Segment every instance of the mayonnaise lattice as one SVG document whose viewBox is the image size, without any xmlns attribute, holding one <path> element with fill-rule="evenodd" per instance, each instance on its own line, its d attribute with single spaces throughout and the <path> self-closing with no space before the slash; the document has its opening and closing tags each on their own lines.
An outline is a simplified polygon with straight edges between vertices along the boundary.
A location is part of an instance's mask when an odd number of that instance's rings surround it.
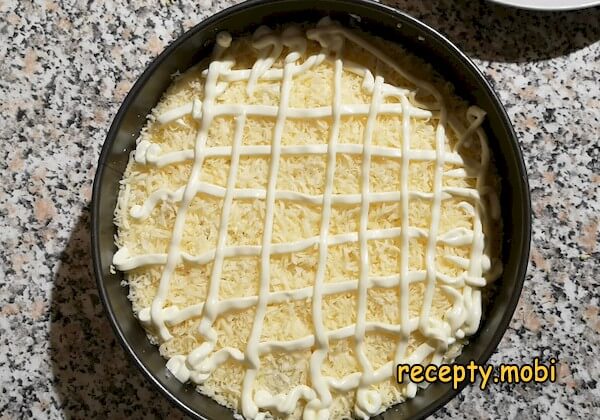
<svg viewBox="0 0 600 420">
<path fill-rule="evenodd" d="M 112 259 L 116 269 L 127 271 L 156 264 L 163 267 L 157 292 L 150 306 L 140 311 L 137 317 L 163 341 L 173 339 L 169 327 L 200 317 L 199 330 L 204 342 L 188 354 L 171 356 L 166 367 L 182 382 L 204 383 L 218 366 L 231 358 L 245 366 L 240 407 L 246 419 L 262 418 L 266 412 L 289 414 L 295 411 L 300 400 L 304 400 L 304 419 L 329 419 L 332 392 L 355 391 L 355 415 L 366 418 L 385 410 L 380 394 L 370 386 L 393 377 L 396 363 L 441 363 L 449 345 L 477 331 L 481 316 L 481 288 L 499 274 L 499 263 L 491 261 L 485 240 L 486 224 L 500 217 L 497 199 L 486 178 L 491 157 L 481 125 L 485 114 L 479 107 L 468 108 L 466 129 L 448 114 L 443 95 L 431 84 L 407 73 L 378 48 L 326 18 L 315 27 L 306 31 L 290 26 L 280 34 L 262 26 L 254 35 L 253 46 L 260 55 L 250 69 L 234 69 L 235 60 L 225 55 L 233 40 L 228 33 L 218 34 L 213 58 L 204 74 L 203 97 L 164 112 L 156 118 L 158 124 L 170 124 L 189 114 L 200 123 L 193 149 L 163 152 L 160 146 L 147 140 L 139 142 L 133 157 L 137 164 L 160 168 L 184 162 L 192 162 L 188 183 L 177 189 L 157 188 L 143 203 L 129 207 L 130 218 L 145 220 L 161 202 L 170 201 L 178 207 L 167 253 L 132 255 L 126 246 L 121 247 Z M 253 387 L 264 355 L 276 351 L 291 352 L 312 348 L 309 364 L 310 385 L 297 385 L 286 393 L 274 395 Z M 190 202 L 200 193 L 223 200 L 215 248 L 195 256 L 180 249 Z M 310 299 L 313 334 L 289 341 L 260 341 L 267 305 Z M 290 242 L 272 243 L 275 202 L 281 200 L 320 206 L 322 210 L 318 235 Z M 304 250 L 317 246 L 319 254 L 313 286 L 281 291 L 270 291 L 270 257 Z M 282 156 L 321 155 L 326 157 L 325 183 L 322 195 L 277 189 L 277 177 Z M 327 61 L 333 62 L 332 101 L 329 106 L 299 108 L 290 106 L 290 91 L 295 78 Z M 165 306 L 169 285 L 178 264 L 203 265 L 212 264 L 205 301 L 187 307 Z M 265 201 L 265 214 L 260 245 L 227 245 L 227 231 L 234 199 Z M 256 256 L 260 261 L 257 295 L 219 299 L 219 285 L 225 258 Z M 248 308 L 256 309 L 246 349 L 226 347 L 216 350 L 217 334 L 214 324 L 219 315 Z M 357 242 L 360 254 L 358 279 L 325 283 L 328 247 Z M 216 102 L 232 82 L 246 81 L 247 95 L 253 94 L 259 81 L 279 81 L 280 101 L 279 105 L 241 104 L 220 104 Z M 330 121 L 327 144 L 281 145 L 282 134 L 287 119 L 309 120 L 326 118 Z M 400 299 L 400 322 L 396 324 L 367 321 L 367 294 L 370 287 L 398 288 Z M 353 339 L 360 371 L 340 378 L 326 377 L 321 370 L 332 340 Z M 399 273 L 388 276 L 369 276 L 368 240 L 400 239 Z M 328 331 L 323 322 L 323 298 L 346 291 L 357 294 L 356 323 Z M 413 90 L 394 86 L 364 66 L 344 58 L 342 52 L 349 43 L 366 50 L 417 88 Z M 369 175 L 373 156 L 401 161 L 400 191 L 370 192 Z M 333 186 L 338 154 L 361 156 L 360 193 L 334 195 Z M 235 188 L 240 157 L 269 157 L 267 188 Z M 398 339 L 394 359 L 374 370 L 365 352 L 365 334 L 371 332 L 390 334 Z M 402 148 L 372 145 L 373 134 L 380 115 L 396 116 L 402 120 Z M 458 227 L 439 234 L 441 203 L 449 198 L 465 198 L 459 206 L 472 217 L 472 229 Z M 248 117 L 274 118 L 273 136 L 269 145 L 243 145 L 241 137 Z M 360 205 L 359 228 L 354 232 L 330 234 L 332 207 L 336 205 Z M 400 203 L 400 226 L 369 230 L 369 207 L 374 203 Z M 434 150 L 411 149 L 411 121 L 415 119 L 436 119 Z M 408 184 L 410 162 L 434 162 L 433 190 L 429 192 L 411 191 Z M 209 129 L 215 117 L 233 117 L 235 126 L 231 146 L 206 147 Z M 200 181 L 205 158 L 224 157 L 231 159 L 225 187 Z M 362 88 L 371 98 L 370 103 L 342 104 L 342 73 L 350 72 L 363 78 Z M 345 144 L 339 134 L 343 116 L 366 117 L 361 144 Z M 409 206 L 412 198 L 431 202 L 431 219 L 428 229 L 409 225 Z M 431 304 L 436 284 L 452 297 L 453 303 L 444 320 L 431 317 Z M 409 241 L 415 237 L 426 241 L 425 270 L 409 270 Z M 418 318 L 409 316 L 409 286 L 413 283 L 425 284 L 423 302 Z M 480 142 L 480 162 L 466 161 L 459 151 L 475 137 Z M 437 270 L 436 258 L 443 258 L 466 271 L 463 276 L 451 277 Z M 443 177 L 476 177 L 476 188 L 443 186 Z M 435 254 L 438 246 L 470 247 L 469 258 Z M 409 335 L 417 330 L 431 340 L 407 354 Z M 452 151 L 446 150 L 448 126 L 460 138 Z M 414 98 L 417 90 L 435 100 L 427 109 Z M 306 57 L 307 42 L 318 42 L 321 51 Z M 417 387 L 410 383 L 406 396 L 414 396 Z M 272 67 L 284 52 L 282 68 Z M 461 167 L 444 171 L 445 163 Z"/>
</svg>

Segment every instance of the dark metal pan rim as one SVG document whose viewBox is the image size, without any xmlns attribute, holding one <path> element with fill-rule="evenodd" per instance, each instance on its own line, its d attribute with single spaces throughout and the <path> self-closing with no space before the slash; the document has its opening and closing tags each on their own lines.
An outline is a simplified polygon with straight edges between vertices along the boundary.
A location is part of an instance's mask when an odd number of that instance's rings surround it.
<svg viewBox="0 0 600 420">
<path fill-rule="evenodd" d="M 139 340 L 146 337 L 133 315 L 117 315 L 123 305 L 124 289 L 118 290 L 108 269 L 115 245 L 108 240 L 114 206 L 114 179 L 120 179 L 123 172 L 123 156 L 117 162 L 117 149 L 123 144 L 124 124 L 137 125 L 131 114 L 139 111 L 139 95 L 154 87 L 147 87 L 157 72 L 163 68 L 180 48 L 199 36 L 214 36 L 221 23 L 228 19 L 246 20 L 248 26 L 256 25 L 257 14 L 267 15 L 266 8 L 285 12 L 286 8 L 313 13 L 345 13 L 355 19 L 380 19 L 394 22 L 398 35 L 406 27 L 437 46 L 442 60 L 450 60 L 469 77 L 487 103 L 486 111 L 495 119 L 494 131 L 498 131 L 500 154 L 495 150 L 495 156 L 501 156 L 504 163 L 503 186 L 509 200 L 502 208 L 505 225 L 504 258 L 508 269 L 500 284 L 506 293 L 500 296 L 502 300 L 494 305 L 492 315 L 481 324 L 480 330 L 462 352 L 466 358 L 472 353 L 477 363 L 485 364 L 500 341 L 516 308 L 527 270 L 531 229 L 531 207 L 528 180 L 521 150 L 510 121 L 497 95 L 474 63 L 445 37 L 435 30 L 397 9 L 369 0 L 283 0 L 269 4 L 269 0 L 251 0 L 224 10 L 206 19 L 179 37 L 149 64 L 127 95 L 115 117 L 101 151 L 93 187 L 91 219 L 91 234 L 93 265 L 100 296 L 111 324 L 120 343 L 147 379 L 178 408 L 194 418 L 222 418 L 228 411 L 207 397 L 200 395 L 192 388 L 176 384 L 176 379 L 164 377 L 164 371 L 158 372 L 155 362 L 161 358 L 153 345 Z M 434 384 L 424 391 L 420 391 L 415 399 L 392 407 L 379 417 L 394 419 L 423 418 L 431 414 L 459 393 L 467 385 L 463 382 L 456 390 L 441 384 Z M 128 141 L 130 147 L 134 137 L 134 128 Z M 127 147 L 118 151 L 126 155 Z M 154 92 L 154 97 L 159 97 L 162 92 Z M 145 121 L 145 114 L 140 117 Z"/>
</svg>

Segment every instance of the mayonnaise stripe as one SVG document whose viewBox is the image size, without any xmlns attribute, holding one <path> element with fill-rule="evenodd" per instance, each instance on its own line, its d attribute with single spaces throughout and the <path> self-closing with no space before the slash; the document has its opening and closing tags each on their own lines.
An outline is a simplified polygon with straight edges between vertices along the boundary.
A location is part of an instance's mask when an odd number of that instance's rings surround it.
<svg viewBox="0 0 600 420">
<path fill-rule="evenodd" d="M 163 201 L 176 203 L 180 201 L 183 195 L 184 187 L 172 191 L 165 189 L 159 189 L 152 193 L 142 205 L 134 205 L 130 210 L 130 215 L 136 219 L 144 219 L 149 217 L 155 207 Z M 323 195 L 314 195 L 285 190 L 278 190 L 275 194 L 275 199 L 314 205 L 320 205 L 323 201 Z M 475 189 L 459 187 L 443 187 L 442 192 L 442 200 L 458 197 L 475 200 L 480 200 L 479 192 Z M 261 189 L 244 188 L 246 189 L 232 189 L 233 197 L 238 200 L 249 199 L 257 199 L 262 200 L 266 198 L 266 191 Z M 361 204 L 362 194 L 331 194 L 331 205 L 352 205 Z M 379 192 L 377 193 L 369 193 L 367 197 L 371 203 L 394 202 L 401 201 L 402 192 Z M 225 196 L 226 189 L 210 183 L 198 183 L 197 193 L 220 198 Z M 432 200 L 435 194 L 426 192 L 408 191 L 407 197 L 425 200 Z"/>
<path fill-rule="evenodd" d="M 420 314 L 420 321 L 419 328 L 423 335 L 440 341 L 440 345 L 444 351 L 447 345 L 446 334 L 433 325 L 430 315 L 432 306 L 433 296 L 435 292 L 436 278 L 436 273 L 437 243 L 436 239 L 440 225 L 442 185 L 443 170 L 445 162 L 445 142 L 446 136 L 445 132 L 446 116 L 447 112 L 445 107 L 441 107 L 440 119 L 436 128 L 435 136 L 436 142 L 436 157 L 435 161 L 433 187 L 434 197 L 431 203 L 431 218 L 427 243 L 425 254 L 427 277 L 422 306 Z"/>
<path fill-rule="evenodd" d="M 222 105 L 215 105 L 212 113 L 214 117 L 236 116 L 244 114 L 250 117 L 266 117 L 275 118 L 278 113 L 278 107 L 267 105 L 252 105 L 224 104 Z M 322 107 L 306 108 L 289 108 L 286 117 L 290 119 L 321 119 L 331 117 L 332 113 L 331 105 Z M 168 124 L 193 113 L 193 102 L 165 112 L 157 117 L 157 121 L 162 124 Z M 369 112 L 369 104 L 346 104 L 340 106 L 340 116 L 345 117 L 367 116 Z M 395 104 L 382 104 L 380 113 L 388 115 L 400 115 L 407 110 L 403 110 Z M 435 115 L 428 111 L 412 106 L 408 108 L 411 117 L 423 119 L 431 118 Z M 201 117 L 201 113 L 195 115 Z"/>
<path fill-rule="evenodd" d="M 162 253 L 138 255 L 130 255 L 127 247 L 123 247 L 113 256 L 113 263 L 117 269 L 125 271 L 147 265 L 164 264 L 168 255 Z M 273 255 L 286 254 L 303 251 L 319 243 L 319 235 L 297 241 L 272 244 L 270 248 Z M 437 243 L 453 246 L 465 246 L 471 243 L 473 236 L 473 231 L 463 228 L 455 228 L 437 237 Z M 262 249 L 261 245 L 241 245 L 237 246 L 227 246 L 223 248 L 225 257 L 236 257 L 259 256 Z M 368 240 L 377 240 L 394 239 L 400 237 L 402 228 L 387 228 L 385 229 L 374 229 L 365 231 L 364 236 Z M 196 255 L 191 255 L 183 251 L 177 254 L 181 257 L 178 262 L 201 265 L 214 261 L 215 249 Z M 359 241 L 358 231 L 330 236 L 327 242 L 330 246 L 340 245 Z M 408 227 L 407 234 L 412 238 L 428 238 L 429 232 L 422 228 Z"/>
<path fill-rule="evenodd" d="M 167 152 L 161 155 L 154 155 L 155 150 L 150 148 L 151 144 L 147 144 L 144 153 L 136 154 L 136 162 L 161 167 L 168 165 L 193 160 L 194 153 L 192 149 L 171 152 Z M 312 144 L 310 145 L 291 145 L 281 146 L 281 156 L 296 155 L 323 155 L 327 153 L 327 144 Z M 240 156 L 246 157 L 269 156 L 271 152 L 269 145 L 249 145 L 240 147 Z M 382 146 L 372 146 L 372 156 L 393 159 L 402 159 L 402 153 L 400 149 Z M 436 150 L 407 150 L 408 158 L 415 161 L 433 161 L 436 157 Z M 205 148 L 205 157 L 222 157 L 229 158 L 231 154 L 231 146 L 217 146 Z M 337 144 L 337 154 L 363 155 L 363 144 Z M 464 165 L 464 160 L 458 152 L 446 153 L 446 163 L 456 165 Z"/>
<path fill-rule="evenodd" d="M 267 304 L 267 296 L 269 291 L 270 269 L 270 262 L 272 243 L 272 234 L 274 219 L 276 182 L 280 161 L 281 140 L 285 121 L 287 117 L 288 103 L 293 80 L 294 62 L 287 61 L 293 53 L 289 53 L 285 60 L 284 73 L 281 86 L 280 103 L 274 130 L 270 160 L 269 176 L 266 195 L 265 218 L 260 255 L 260 270 L 259 295 L 255 312 L 255 316 L 245 354 L 249 367 L 245 373 L 242 388 L 242 413 L 249 418 L 254 418 L 258 412 L 258 408 L 252 397 L 252 387 L 260 365 L 258 350 Z"/>
<path fill-rule="evenodd" d="M 403 116 L 402 125 L 402 153 L 401 174 L 400 178 L 401 182 L 401 245 L 399 284 L 399 296 L 401 333 L 396 349 L 394 359 L 395 364 L 400 364 L 405 356 L 408 345 L 408 341 L 410 333 L 408 329 L 409 315 L 409 295 L 410 291 L 409 272 L 409 256 L 410 238 L 407 231 L 409 226 L 409 199 L 408 188 L 409 168 L 410 160 L 408 151 L 410 150 L 410 120 L 408 116 Z M 402 96 L 401 101 L 403 108 L 408 104 L 408 99 Z"/>
<path fill-rule="evenodd" d="M 367 306 L 367 299 L 369 267 L 368 239 L 367 231 L 369 208 L 370 205 L 368 197 L 369 193 L 369 175 L 371 163 L 371 144 L 373 132 L 377 123 L 377 117 L 382 99 L 381 85 L 384 79 L 380 76 L 376 76 L 371 94 L 372 98 L 369 114 L 364 132 L 363 143 L 363 151 L 361 171 L 361 194 L 362 198 L 361 202 L 359 228 L 358 234 L 360 255 L 360 272 L 357 302 L 357 320 L 354 335 L 356 356 L 363 372 L 359 389 L 364 387 L 364 380 L 368 380 L 372 373 L 372 366 L 365 353 L 365 345 L 364 341 Z M 357 395 L 357 406 L 362 404 Z"/>
<path fill-rule="evenodd" d="M 333 86 L 332 123 L 330 129 L 327 154 L 328 158 L 327 162 L 324 192 L 322 199 L 322 211 L 319 246 L 319 256 L 312 296 L 312 320 L 315 331 L 314 337 L 317 349 L 312 354 L 310 360 L 310 373 L 311 381 L 320 399 L 319 409 L 326 409 L 331 402 L 331 394 L 321 372 L 322 363 L 327 354 L 329 347 L 329 337 L 323 322 L 322 307 L 323 286 L 327 260 L 329 227 L 330 223 L 333 191 L 333 185 L 336 163 L 337 141 L 339 136 L 341 115 L 342 69 L 342 58 L 336 57 L 335 64 Z"/>
</svg>

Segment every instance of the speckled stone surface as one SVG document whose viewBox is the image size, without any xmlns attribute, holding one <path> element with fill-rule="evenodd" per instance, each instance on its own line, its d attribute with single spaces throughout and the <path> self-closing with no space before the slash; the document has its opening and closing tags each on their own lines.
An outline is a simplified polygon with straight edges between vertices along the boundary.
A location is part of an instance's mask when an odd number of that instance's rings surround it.
<svg viewBox="0 0 600 420">
<path fill-rule="evenodd" d="M 128 90 L 144 68 L 170 41 L 204 18 L 231 3 L 179 0 L 165 6 L 156 1 L 77 2 L 73 1 L 4 1 L 0 2 L 0 333 L 0 418 L 177 418 L 184 417 L 150 386 L 124 356 L 103 313 L 91 270 L 89 240 L 89 204 L 97 157 L 112 118 Z M 559 381 L 553 385 L 492 385 L 486 392 L 471 386 L 436 414 L 435 418 L 594 418 L 600 414 L 600 367 L 599 268 L 600 162 L 600 9 L 550 14 L 519 11 L 485 3 L 447 0 L 438 3 L 405 1 L 392 3 L 446 34 L 475 60 L 499 93 L 518 133 L 530 176 L 534 213 L 531 261 L 519 308 L 491 363 L 528 363 L 535 356 L 560 358 Z"/>
</svg>

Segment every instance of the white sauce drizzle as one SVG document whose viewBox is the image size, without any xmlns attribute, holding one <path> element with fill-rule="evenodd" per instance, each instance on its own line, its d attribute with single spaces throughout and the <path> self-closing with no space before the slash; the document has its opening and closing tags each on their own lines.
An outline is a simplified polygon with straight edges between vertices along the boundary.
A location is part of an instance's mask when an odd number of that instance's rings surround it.
<svg viewBox="0 0 600 420">
<path fill-rule="evenodd" d="M 141 152 L 135 156 L 136 162 L 161 167 L 171 164 L 193 160 L 194 154 L 192 149 L 165 153 L 161 155 L 157 153 L 160 149 L 158 145 L 152 145 L 157 146 L 148 152 Z M 327 153 L 327 145 L 304 145 L 282 146 L 280 155 L 322 155 Z M 240 146 L 240 156 L 270 156 L 270 146 L 264 145 L 255 145 L 253 146 Z M 403 155 L 399 149 L 379 146 L 372 146 L 372 156 L 394 159 L 401 159 Z M 431 161 L 435 159 L 435 150 L 412 150 L 407 152 L 407 157 L 414 161 Z M 225 146 L 207 147 L 205 157 L 231 157 L 231 147 Z M 363 144 L 337 144 L 338 153 L 363 155 Z M 446 153 L 446 163 L 460 165 L 466 164 L 463 158 L 457 153 Z M 461 172 L 451 172 L 456 170 L 446 171 L 447 176 L 457 177 Z M 149 149 L 149 143 L 145 140 L 139 143 Z M 414 117 L 411 112 L 408 117 Z"/>
<path fill-rule="evenodd" d="M 331 403 L 332 395 L 322 374 L 321 369 L 324 360 L 327 355 L 329 347 L 329 336 L 323 323 L 322 314 L 322 298 L 324 294 L 324 280 L 328 250 L 328 242 L 329 228 L 333 198 L 333 184 L 336 162 L 337 144 L 340 128 L 342 98 L 341 100 L 343 62 L 341 58 L 341 48 L 344 39 L 336 39 L 340 46 L 334 53 L 335 54 L 332 107 L 332 123 L 327 148 L 327 163 L 325 189 L 322 198 L 322 214 L 319 239 L 319 257 L 315 279 L 315 285 L 312 289 L 312 319 L 315 330 L 315 339 L 316 350 L 311 354 L 310 363 L 310 377 L 319 398 L 310 400 L 305 409 L 305 416 L 309 418 L 329 418 L 329 412 L 328 407 Z M 320 39 L 321 44 L 326 48 L 328 43 L 325 39 Z"/>
<path fill-rule="evenodd" d="M 371 413 L 374 402 L 365 388 L 374 373 L 364 349 L 365 328 L 367 308 L 367 298 L 368 284 L 367 279 L 369 272 L 369 259 L 367 243 L 368 239 L 367 230 L 369 207 L 369 174 L 371 163 L 371 141 L 380 105 L 382 101 L 382 76 L 376 76 L 372 86 L 365 86 L 371 91 L 372 99 L 363 138 L 363 153 L 361 171 L 361 193 L 362 197 L 360 211 L 359 230 L 358 234 L 360 255 L 360 266 L 357 302 L 357 319 L 354 338 L 356 356 L 363 372 L 361 376 L 356 395 L 356 405 L 355 410 L 358 415 L 373 414 L 378 410 L 379 406 Z"/>
<path fill-rule="evenodd" d="M 278 106 L 266 105 L 253 105 L 221 104 L 213 106 L 214 116 L 227 116 L 238 115 L 243 112 L 248 116 L 277 117 Z M 325 118 L 331 116 L 333 112 L 331 106 L 323 106 L 312 108 L 290 108 L 286 117 L 290 119 L 314 119 Z M 189 103 L 181 106 L 158 117 L 157 121 L 162 124 L 166 124 L 174 122 L 187 115 L 192 114 L 194 107 L 193 103 Z M 345 104 L 340 106 L 339 112 L 341 116 L 363 116 L 368 114 L 369 110 L 368 104 Z M 403 111 L 395 104 L 382 104 L 379 114 L 398 115 Z M 429 111 L 410 106 L 409 110 L 417 118 L 429 118 L 434 115 Z M 201 112 L 197 112 L 194 118 L 201 118 Z M 198 99 L 197 103 L 202 103 Z"/>
<path fill-rule="evenodd" d="M 113 263 L 117 269 L 125 271 L 148 265 L 158 265 L 165 264 L 168 254 L 146 254 L 134 256 L 130 255 L 128 248 L 124 246 L 117 251 L 113 258 Z M 303 251 L 319 243 L 319 236 L 312 237 L 291 242 L 276 243 L 271 246 L 271 254 L 276 255 Z M 455 228 L 436 238 L 438 243 L 453 246 L 464 246 L 472 242 L 473 232 L 464 228 Z M 248 256 L 256 256 L 261 254 L 261 245 L 241 245 L 239 246 L 226 246 L 223 250 L 225 257 Z M 365 232 L 366 240 L 373 240 L 392 239 L 400 237 L 402 228 L 388 228 L 384 229 L 373 229 Z M 210 250 L 194 256 L 182 251 L 178 253 L 181 261 L 192 264 L 202 265 L 213 261 L 215 256 L 215 250 Z M 340 245 L 358 241 L 358 231 L 330 236 L 327 242 L 330 246 Z M 427 230 L 420 228 L 410 227 L 406 230 L 409 237 L 420 238 L 428 238 Z"/>
<path fill-rule="evenodd" d="M 381 395 L 368 387 L 393 376 L 396 363 L 420 363 L 431 357 L 431 363 L 440 363 L 449 344 L 477 330 L 481 316 L 481 288 L 500 274 L 499 263 L 490 261 L 485 234 L 491 230 L 487 223 L 500 217 L 498 198 L 485 181 L 490 159 L 485 133 L 480 127 L 486 114 L 477 107 L 470 107 L 466 116 L 472 123 L 465 129 L 451 117 L 449 124 L 459 138 L 454 152 L 445 152 L 447 111 L 442 96 L 433 86 L 406 73 L 380 50 L 326 18 L 305 34 L 296 27 L 288 27 L 281 36 L 262 26 L 253 36 L 253 47 L 259 51 L 259 57 L 250 70 L 232 70 L 233 60 L 220 60 L 232 41 L 228 33 L 218 34 L 213 60 L 205 73 L 204 101 L 196 100 L 166 112 L 156 118 L 159 124 L 177 123 L 188 114 L 201 122 L 194 149 L 161 154 L 160 146 L 144 140 L 139 143 L 133 158 L 140 164 L 158 167 L 193 160 L 191 175 L 186 185 L 174 191 L 160 189 L 152 193 L 143 204 L 130 207 L 131 218 L 147 218 L 162 200 L 179 204 L 170 245 L 166 254 L 131 255 L 126 247 L 121 247 L 112 260 L 116 268 L 125 271 L 148 265 L 164 265 L 158 291 L 150 307 L 139 312 L 138 317 L 144 325 L 154 329 L 163 341 L 171 339 L 168 327 L 201 316 L 199 331 L 207 340 L 187 356 L 179 355 L 169 359 L 167 367 L 179 381 L 203 382 L 220 365 L 230 358 L 247 365 L 242 387 L 242 413 L 247 418 L 262 418 L 266 409 L 288 414 L 294 411 L 300 399 L 306 400 L 304 419 L 328 418 L 332 391 L 356 391 L 355 415 L 365 419 L 382 411 Z M 295 351 L 314 347 L 310 362 L 310 378 L 314 389 L 304 385 L 295 386 L 288 394 L 272 395 L 263 389 L 254 390 L 254 381 L 260 366 L 260 356 L 273 351 Z M 187 211 L 192 200 L 199 192 L 223 199 L 216 249 L 198 255 L 189 255 L 179 249 Z M 267 305 L 311 298 L 314 334 L 294 340 L 259 342 Z M 280 155 L 327 154 L 326 185 L 322 196 L 277 190 L 276 184 Z M 287 243 L 272 244 L 273 217 L 275 199 L 322 205 L 322 219 L 318 236 Z M 304 250 L 316 245 L 320 248 L 314 287 L 269 293 L 270 256 Z M 293 77 L 321 63 L 330 56 L 334 63 L 333 98 L 331 106 L 291 109 L 288 105 Z M 212 268 L 206 302 L 185 308 L 164 307 L 171 277 L 177 264 L 210 264 Z M 265 199 L 265 223 L 260 246 L 226 246 L 228 221 L 233 199 Z M 242 256 L 260 256 L 259 294 L 255 296 L 218 300 L 219 283 L 224 259 Z M 362 47 L 435 100 L 431 107 L 436 113 L 416 107 L 415 92 L 391 86 L 359 64 L 342 60 L 341 50 L 347 40 Z M 217 336 L 213 323 L 220 314 L 256 307 L 255 318 L 245 351 L 227 347 L 214 352 Z M 249 96 L 255 91 L 259 80 L 281 80 L 279 106 L 215 104 L 215 99 L 224 92 L 229 82 L 246 80 Z M 281 146 L 281 139 L 286 119 L 307 119 L 332 117 L 328 143 L 324 145 Z M 324 283 L 325 264 L 329 246 L 357 242 L 360 250 L 360 279 Z M 361 371 L 339 379 L 322 376 L 321 368 L 330 340 L 354 338 Z M 366 296 L 370 287 L 398 287 L 400 292 L 400 326 L 366 321 Z M 356 291 L 358 304 L 356 324 L 327 332 L 322 319 L 322 296 Z M 401 238 L 401 253 L 398 276 L 369 277 L 368 240 Z M 401 189 L 397 192 L 373 193 L 369 192 L 369 169 L 372 155 L 401 160 Z M 333 194 L 336 153 L 362 154 L 361 194 Z M 266 189 L 234 189 L 240 156 L 270 156 L 268 184 Z M 372 331 L 383 332 L 399 337 L 394 360 L 374 371 L 364 351 L 365 334 Z M 402 115 L 402 149 L 371 146 L 371 137 L 379 114 Z M 465 197 L 477 205 L 462 202 L 460 206 L 473 217 L 473 230 L 458 227 L 438 236 L 442 201 L 453 197 Z M 276 118 L 271 146 L 242 146 L 241 139 L 247 115 Z M 369 203 L 399 201 L 401 205 L 401 226 L 396 228 L 367 230 Z M 328 234 L 333 204 L 361 204 L 359 231 L 335 235 Z M 436 150 L 411 150 L 410 145 L 410 118 L 437 118 Z M 435 161 L 434 189 L 432 193 L 408 191 L 408 167 L 410 161 Z M 205 147 L 209 127 L 215 117 L 226 115 L 235 117 L 235 133 L 231 147 Z M 342 70 L 363 76 L 363 87 L 372 97 L 371 104 L 341 104 Z M 231 157 L 226 188 L 199 181 L 204 158 L 217 156 Z M 439 256 L 467 272 L 458 277 L 447 276 L 436 269 L 436 247 L 440 245 L 471 246 L 470 258 Z M 341 116 L 367 116 L 363 144 L 338 143 Z M 428 199 L 431 203 L 431 224 L 428 230 L 409 226 L 408 214 L 410 198 Z M 427 239 L 425 271 L 408 271 L 408 245 L 411 238 Z M 436 281 L 454 303 L 445 320 L 430 318 L 430 311 Z M 424 303 L 419 318 L 410 318 L 408 310 L 409 284 L 418 282 L 425 283 Z M 480 141 L 481 161 L 469 165 L 456 150 L 470 143 L 474 135 Z M 417 330 L 435 341 L 436 347 L 423 343 L 410 356 L 405 355 L 410 334 Z M 477 179 L 477 188 L 442 187 L 442 176 Z M 297 64 L 307 47 L 307 38 L 321 43 L 322 51 Z M 282 69 L 271 68 L 285 47 L 288 51 Z M 407 397 L 413 397 L 416 391 L 416 384 L 408 384 Z M 466 166 L 444 172 L 444 163 Z M 389 96 L 399 99 L 399 103 L 382 103 Z"/>
<path fill-rule="evenodd" d="M 175 191 L 171 191 L 167 189 L 159 189 L 152 193 L 142 205 L 134 205 L 130 210 L 130 216 L 136 219 L 143 219 L 148 217 L 160 201 L 170 201 L 176 203 L 182 200 L 184 189 L 183 187 Z M 284 190 L 278 190 L 275 194 L 276 200 L 284 200 L 316 205 L 322 203 L 324 195 L 314 195 Z M 443 187 L 441 199 L 445 200 L 455 197 L 462 197 L 476 200 L 480 199 L 479 192 L 474 189 L 458 187 Z M 265 199 L 267 193 L 262 189 L 244 188 L 244 189 L 232 189 L 233 197 L 237 199 Z M 391 202 L 398 202 L 402 196 L 402 192 L 381 192 L 367 194 L 370 203 Z M 362 198 L 361 194 L 336 194 L 331 196 L 332 204 L 344 205 L 359 204 Z M 198 192 L 215 197 L 221 198 L 225 197 L 225 188 L 211 184 L 200 182 L 198 186 Z M 434 197 L 433 193 L 409 191 L 406 196 L 430 201 Z"/>
</svg>

